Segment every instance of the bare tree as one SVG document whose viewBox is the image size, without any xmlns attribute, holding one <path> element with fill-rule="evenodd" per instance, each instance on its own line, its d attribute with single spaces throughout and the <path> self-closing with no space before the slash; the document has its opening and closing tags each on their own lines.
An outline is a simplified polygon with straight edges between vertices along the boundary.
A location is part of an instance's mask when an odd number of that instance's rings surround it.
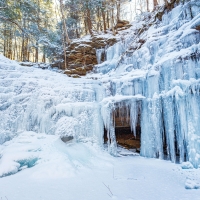
<svg viewBox="0 0 200 200">
<path fill-rule="evenodd" d="M 154 10 L 158 4 L 158 1 L 157 0 L 153 0 Z"/>
<path fill-rule="evenodd" d="M 146 0 L 147 12 L 149 12 L 150 11 L 149 6 L 149 0 Z"/>
<path fill-rule="evenodd" d="M 66 49 L 66 43 L 68 44 L 72 43 L 71 42 L 68 35 L 67 31 L 67 27 L 66 25 L 64 13 L 63 9 L 64 5 L 62 0 L 60 0 L 60 8 L 62 20 L 63 26 L 63 45 L 64 55 L 64 59 L 65 69 L 67 69 L 67 64 Z"/>
</svg>

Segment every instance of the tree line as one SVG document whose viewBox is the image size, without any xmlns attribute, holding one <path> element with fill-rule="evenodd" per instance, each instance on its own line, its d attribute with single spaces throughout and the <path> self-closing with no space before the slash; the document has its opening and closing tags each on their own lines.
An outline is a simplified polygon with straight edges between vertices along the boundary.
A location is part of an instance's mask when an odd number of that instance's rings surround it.
<svg viewBox="0 0 200 200">
<path fill-rule="evenodd" d="M 108 30 L 115 34 L 115 30 L 114 28 L 117 22 L 121 20 L 121 8 L 125 3 L 129 3 L 131 0 L 0 0 L 0 52 L 10 59 L 21 61 L 42 62 L 46 62 L 47 57 L 51 61 L 55 58 L 59 51 L 65 54 L 66 47 L 70 44 L 72 39 L 78 38 L 88 34 L 93 35 L 99 32 L 107 32 Z M 149 5 L 158 6 L 158 0 L 133 0 L 135 4 L 135 13 L 138 9 L 142 12 L 150 11 Z"/>
</svg>

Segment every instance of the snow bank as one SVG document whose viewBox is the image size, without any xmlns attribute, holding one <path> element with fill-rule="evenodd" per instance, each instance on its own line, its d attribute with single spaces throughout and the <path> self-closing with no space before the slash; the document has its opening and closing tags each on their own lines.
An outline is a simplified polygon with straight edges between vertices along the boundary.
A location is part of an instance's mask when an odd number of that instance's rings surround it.
<svg viewBox="0 0 200 200">
<path fill-rule="evenodd" d="M 104 50 L 106 54 L 106 61 L 102 63 L 100 59 L 103 50 L 97 51 L 99 62 L 96 69 L 98 73 L 89 75 L 85 78 L 77 79 L 69 78 L 62 74 L 55 73 L 47 70 L 43 71 L 39 69 L 22 67 L 0 55 L 0 117 L 1 121 L 0 134 L 0 145 L 26 131 L 61 136 L 73 136 L 77 142 L 82 138 L 93 138 L 101 147 L 103 143 L 104 126 L 108 131 L 108 149 L 111 154 L 117 155 L 117 147 L 113 116 L 113 112 L 118 108 L 122 110 L 122 115 L 126 116 L 132 130 L 136 135 L 136 123 L 141 125 L 141 156 L 162 159 L 166 156 L 173 162 L 180 162 L 189 161 L 196 169 L 200 164 L 200 83 L 200 42 L 200 33 L 193 28 L 198 22 L 200 9 L 197 1 L 178 6 L 170 12 L 163 15 L 163 21 L 156 23 L 137 37 L 139 25 L 140 29 L 146 22 L 138 23 L 130 29 L 128 35 L 124 37 L 115 45 Z M 10 172 L 2 171 L 2 174 L 14 173 L 24 166 L 17 160 L 10 159 L 12 168 Z M 96 77 L 100 80 L 91 80 Z M 137 46 L 139 41 L 141 45 Z"/>
<path fill-rule="evenodd" d="M 200 189 L 200 184 L 197 182 L 193 180 L 187 179 L 185 183 L 185 188 L 188 189 Z"/>
</svg>

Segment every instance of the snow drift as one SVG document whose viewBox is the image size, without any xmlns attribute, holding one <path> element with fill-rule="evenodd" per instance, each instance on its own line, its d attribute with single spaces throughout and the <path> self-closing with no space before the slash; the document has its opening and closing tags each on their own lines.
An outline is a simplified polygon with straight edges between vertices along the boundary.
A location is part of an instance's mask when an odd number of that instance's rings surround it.
<svg viewBox="0 0 200 200">
<path fill-rule="evenodd" d="M 117 152 L 113 115 L 113 111 L 118 108 L 124 109 L 123 113 L 127 113 L 130 117 L 130 126 L 134 135 L 137 122 L 141 124 L 141 156 L 152 157 L 163 159 L 165 153 L 172 162 L 176 162 L 176 154 L 179 153 L 179 162 L 190 161 L 196 169 L 200 164 L 200 83 L 200 32 L 194 28 L 200 24 L 200 2 L 192 1 L 183 5 L 178 6 L 170 12 L 163 15 L 162 22 L 158 21 L 146 31 L 140 34 L 139 38 L 135 39 L 139 27 L 147 22 L 135 22 L 125 38 L 110 48 L 96 52 L 100 58 L 102 52 L 106 51 L 106 61 L 99 64 L 96 68 L 97 74 L 89 74 L 86 78 L 78 79 L 69 78 L 64 75 L 46 70 L 21 67 L 17 63 L 0 56 L 0 125 L 1 163 L 6 160 L 4 151 L 11 140 L 25 131 L 30 131 L 52 135 L 65 136 L 73 136 L 77 142 L 82 138 L 90 138 L 103 147 L 104 126 L 108 131 L 108 148 L 110 153 L 116 156 Z M 23 163 L 15 162 L 16 167 L 1 174 L 0 176 L 4 176 L 23 168 Z M 146 41 L 142 46 L 137 47 L 138 40 Z M 37 157 L 32 156 L 33 165 L 37 161 Z M 135 50 L 126 52 L 127 48 L 131 48 Z M 123 59 L 119 57 L 125 52 Z M 166 145 L 167 152 L 163 152 Z M 100 80 L 89 79 L 94 77 Z"/>
</svg>

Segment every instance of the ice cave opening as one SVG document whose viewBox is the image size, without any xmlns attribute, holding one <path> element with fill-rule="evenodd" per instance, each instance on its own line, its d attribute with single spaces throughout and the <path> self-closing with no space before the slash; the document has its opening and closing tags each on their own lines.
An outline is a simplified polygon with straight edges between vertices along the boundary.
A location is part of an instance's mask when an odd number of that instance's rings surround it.
<svg viewBox="0 0 200 200">
<path fill-rule="evenodd" d="M 140 114 L 138 114 L 137 118 L 137 123 L 134 129 L 135 130 L 135 134 L 131 127 L 130 122 L 130 114 L 131 113 L 127 112 L 126 108 L 122 107 L 117 107 L 119 108 L 115 108 L 115 109 L 112 115 L 113 115 L 113 117 L 115 133 L 116 142 L 118 147 L 122 147 L 135 152 L 140 153 L 141 137 L 141 131 L 140 118 Z M 104 129 L 104 143 L 107 143 L 108 139 L 107 135 L 107 131 L 108 130 Z"/>
</svg>

